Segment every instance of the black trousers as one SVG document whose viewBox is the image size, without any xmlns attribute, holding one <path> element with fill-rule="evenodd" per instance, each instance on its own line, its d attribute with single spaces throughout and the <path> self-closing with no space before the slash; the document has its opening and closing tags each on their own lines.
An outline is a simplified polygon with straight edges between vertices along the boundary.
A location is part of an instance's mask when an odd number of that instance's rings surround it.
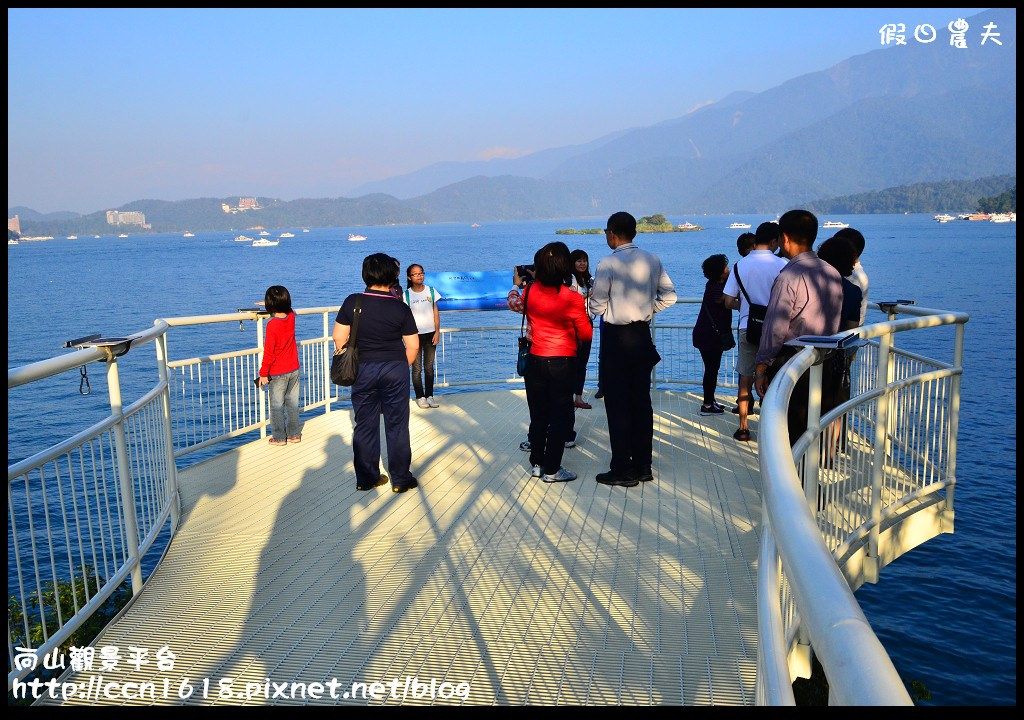
<svg viewBox="0 0 1024 720">
<path fill-rule="evenodd" d="M 352 402 L 355 424 L 353 431 L 353 462 L 358 485 L 362 487 L 374 486 L 380 477 L 380 419 L 383 414 L 387 442 L 388 470 L 393 485 L 400 486 L 417 479 L 411 472 L 411 446 L 409 428 L 409 371 L 406 361 L 361 362 L 356 382 L 352 387 Z"/>
<path fill-rule="evenodd" d="M 528 439 L 531 445 L 530 458 L 531 465 L 540 465 L 546 474 L 555 474 L 561 466 L 565 442 L 572 437 L 574 420 L 573 391 L 576 374 L 576 357 L 542 357 L 530 355 L 524 380 L 530 416 Z"/>
<path fill-rule="evenodd" d="M 703 404 L 708 407 L 715 402 L 715 395 L 717 387 L 718 376 L 721 364 L 723 353 L 722 349 L 712 350 L 697 348 L 702 358 L 704 367 L 703 382 Z"/>
<path fill-rule="evenodd" d="M 625 325 L 614 325 L 607 323 L 603 324 L 600 351 L 603 370 L 603 385 L 611 451 L 610 470 L 623 474 L 633 468 L 644 469 L 652 465 L 653 427 L 653 411 L 650 383 L 652 370 L 660 359 L 652 340 L 648 323 L 636 322 Z"/>
</svg>

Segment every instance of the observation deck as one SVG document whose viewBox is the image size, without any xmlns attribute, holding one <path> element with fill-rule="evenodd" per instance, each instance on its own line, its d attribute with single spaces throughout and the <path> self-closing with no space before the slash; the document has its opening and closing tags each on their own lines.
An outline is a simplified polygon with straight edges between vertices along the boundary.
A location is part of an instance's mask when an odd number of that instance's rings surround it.
<svg viewBox="0 0 1024 720">
<path fill-rule="evenodd" d="M 564 464 L 580 474 L 574 482 L 546 484 L 530 477 L 526 454 L 517 450 L 530 420 L 523 390 L 443 394 L 440 409 L 411 409 L 411 439 L 419 489 L 395 495 L 388 486 L 358 493 L 352 468 L 350 411 L 337 410 L 305 422 L 302 443 L 277 448 L 260 439 L 178 472 L 182 522 L 164 559 L 132 606 L 107 628 L 95 645 L 156 649 L 167 645 L 176 656 L 173 671 L 92 672 L 107 682 L 157 682 L 156 702 L 181 703 L 175 693 L 184 677 L 197 689 L 190 701 L 214 704 L 263 704 L 293 700 L 216 698 L 220 679 L 231 679 L 234 694 L 243 695 L 246 683 L 313 683 L 336 678 L 346 691 L 351 684 L 405 679 L 470 684 L 466 704 L 752 704 L 754 695 L 757 635 L 754 591 L 761 503 L 756 446 L 731 439 L 736 415 L 699 416 L 700 397 L 692 392 L 655 392 L 654 481 L 631 488 L 600 486 L 593 476 L 606 470 L 609 457 L 604 404 L 577 411 L 578 446 L 565 451 Z M 136 704 L 126 699 L 72 698 L 67 704 Z M 423 704 L 432 699 L 399 696 L 384 703 Z M 75 673 L 65 681 L 89 685 L 89 673 Z M 201 698 L 203 678 L 209 678 L 212 698 Z M 165 678 L 173 697 L 161 699 Z"/>
</svg>

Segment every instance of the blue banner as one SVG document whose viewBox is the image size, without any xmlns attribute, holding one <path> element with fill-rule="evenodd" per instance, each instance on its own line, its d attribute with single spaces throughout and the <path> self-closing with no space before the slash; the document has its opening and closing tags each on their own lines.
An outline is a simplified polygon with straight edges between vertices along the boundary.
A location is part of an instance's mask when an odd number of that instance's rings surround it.
<svg viewBox="0 0 1024 720">
<path fill-rule="evenodd" d="M 512 268 L 502 271 L 475 271 L 426 273 L 425 283 L 434 288 L 441 298 L 438 302 L 438 310 L 507 310 L 507 295 L 512 286 Z"/>
</svg>

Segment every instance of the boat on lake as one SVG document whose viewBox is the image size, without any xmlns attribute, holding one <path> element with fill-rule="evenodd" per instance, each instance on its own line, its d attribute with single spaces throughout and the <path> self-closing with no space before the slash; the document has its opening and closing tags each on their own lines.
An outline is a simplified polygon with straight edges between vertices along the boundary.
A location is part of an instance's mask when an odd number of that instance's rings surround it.
<svg viewBox="0 0 1024 720">
<path fill-rule="evenodd" d="M 309 230 L 308 228 L 304 228 L 303 227 L 302 232 L 307 233 L 309 232 Z"/>
<path fill-rule="evenodd" d="M 988 213 L 976 212 L 978 213 L 969 214 L 966 219 L 970 221 L 987 221 L 991 220 L 992 215 Z"/>
<path fill-rule="evenodd" d="M 284 238 L 290 238 L 295 237 L 294 233 L 286 232 L 281 234 L 279 237 Z"/>
<path fill-rule="evenodd" d="M 76 235 L 69 235 L 68 234 L 67 239 L 71 240 L 78 239 L 78 236 Z"/>
<path fill-rule="evenodd" d="M 1002 223 L 1015 222 L 1016 218 L 1015 213 L 996 213 L 991 216 L 990 222 L 997 223 Z"/>
<path fill-rule="evenodd" d="M 277 246 L 281 240 L 270 240 L 266 238 L 260 238 L 252 242 L 252 247 L 264 247 Z"/>
<path fill-rule="evenodd" d="M 751 228 L 751 224 L 747 223 L 733 222 L 729 227 L 729 229 L 747 229 Z"/>
<path fill-rule="evenodd" d="M 9 238 L 8 243 L 8 245 L 18 245 L 19 241 L 18 240 L 13 238 Z"/>
<path fill-rule="evenodd" d="M 129 237 L 128 234 L 122 233 L 117 236 L 120 238 L 127 238 Z"/>
<path fill-rule="evenodd" d="M 258 234 L 261 236 L 269 236 L 270 234 L 269 232 L 265 230 L 261 230 Z"/>
<path fill-rule="evenodd" d="M 844 223 L 837 221 L 826 221 L 822 226 L 823 228 L 830 229 L 840 229 L 849 227 L 849 223 Z"/>
<path fill-rule="evenodd" d="M 935 220 L 941 223 L 952 221 L 956 219 L 954 216 L 947 214 L 936 214 L 934 217 Z"/>
<path fill-rule="evenodd" d="M 183 237 L 195 237 L 194 233 L 190 232 L 191 231 L 186 231 L 183 235 Z"/>
<path fill-rule="evenodd" d="M 234 242 L 248 242 L 250 243 L 254 241 L 254 238 L 247 236 L 243 235 L 239 235 L 234 238 Z"/>
<path fill-rule="evenodd" d="M 685 222 L 677 225 L 677 230 L 682 231 L 699 231 L 703 229 L 702 226 L 697 225 L 687 222 Z"/>
<path fill-rule="evenodd" d="M 354 242 L 364 241 L 367 239 L 365 236 L 357 234 L 349 234 L 348 239 L 349 241 Z"/>
</svg>

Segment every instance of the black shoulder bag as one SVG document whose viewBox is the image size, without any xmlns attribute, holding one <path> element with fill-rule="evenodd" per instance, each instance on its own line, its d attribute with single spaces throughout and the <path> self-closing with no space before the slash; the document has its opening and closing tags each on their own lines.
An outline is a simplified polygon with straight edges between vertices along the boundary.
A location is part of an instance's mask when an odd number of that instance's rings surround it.
<svg viewBox="0 0 1024 720">
<path fill-rule="evenodd" d="M 719 330 L 706 306 L 702 305 L 702 309 L 708 318 L 714 331 L 720 340 L 723 352 L 727 351 L 735 347 L 736 342 L 732 334 L 731 328 L 728 328 L 724 331 Z"/>
<path fill-rule="evenodd" d="M 359 319 L 361 312 L 361 295 L 355 302 L 351 333 L 345 345 L 341 349 L 336 349 L 332 359 L 331 370 L 331 379 L 333 383 L 342 386 L 352 386 L 356 380 L 358 373 L 358 365 L 359 359 L 356 341 Z"/>
<path fill-rule="evenodd" d="M 734 270 L 738 284 L 748 304 L 748 321 L 746 329 L 746 341 L 756 345 L 760 343 L 767 307 L 768 306 L 753 304 L 747 292 L 744 287 L 738 271 L 738 264 L 735 264 Z"/>
<path fill-rule="evenodd" d="M 527 367 L 528 358 L 531 346 L 531 341 L 525 336 L 525 324 L 529 286 L 523 291 L 523 316 L 521 324 L 521 335 L 518 339 L 518 347 L 517 374 L 521 377 L 525 375 Z"/>
</svg>

